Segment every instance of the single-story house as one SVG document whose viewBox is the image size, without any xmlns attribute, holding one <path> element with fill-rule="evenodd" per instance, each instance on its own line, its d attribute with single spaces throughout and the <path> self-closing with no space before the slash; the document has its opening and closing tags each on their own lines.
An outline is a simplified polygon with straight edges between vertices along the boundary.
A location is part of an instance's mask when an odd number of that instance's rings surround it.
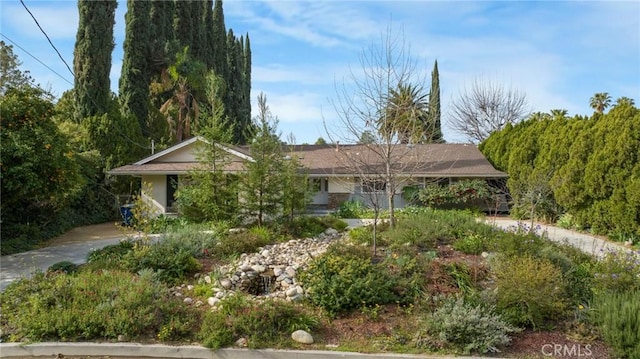
<svg viewBox="0 0 640 359">
<path fill-rule="evenodd" d="M 329 210 L 336 209 L 342 202 L 350 200 L 359 200 L 367 204 L 374 200 L 371 194 L 381 196 L 386 184 L 378 173 L 383 173 L 388 162 L 399 181 L 394 199 L 395 208 L 402 208 L 406 204 L 401 192 L 404 186 L 422 186 L 429 183 L 440 182 L 450 183 L 463 179 L 483 179 L 489 181 L 498 181 L 507 177 L 506 173 L 496 170 L 473 144 L 427 144 L 380 146 L 358 144 L 316 145 L 301 145 L 285 146 L 285 155 L 298 157 L 315 189 L 311 208 Z M 130 175 L 140 177 L 143 184 L 150 184 L 148 193 L 142 192 L 143 197 L 153 205 L 159 214 L 167 214 L 176 212 L 174 206 L 176 189 L 187 180 L 190 172 L 198 168 L 201 163 L 198 161 L 196 143 L 205 139 L 194 137 L 132 164 L 119 167 L 108 172 L 112 175 Z M 228 153 L 228 163 L 224 170 L 229 173 L 241 174 L 244 169 L 243 163 L 252 160 L 249 146 L 219 146 Z M 380 151 L 388 151 L 387 155 L 379 156 Z M 387 205 L 383 200 L 378 202 L 383 206 Z M 390 157 L 390 161 L 383 160 Z"/>
</svg>

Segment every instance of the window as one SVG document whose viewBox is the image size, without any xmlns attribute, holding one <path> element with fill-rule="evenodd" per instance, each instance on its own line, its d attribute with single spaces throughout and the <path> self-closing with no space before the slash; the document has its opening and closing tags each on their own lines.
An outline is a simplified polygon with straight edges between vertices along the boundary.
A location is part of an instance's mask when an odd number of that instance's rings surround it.
<svg viewBox="0 0 640 359">
<path fill-rule="evenodd" d="M 362 192 L 367 193 L 377 192 L 381 192 L 385 191 L 386 187 L 386 183 L 385 181 L 375 180 L 363 180 L 362 183 Z"/>
</svg>

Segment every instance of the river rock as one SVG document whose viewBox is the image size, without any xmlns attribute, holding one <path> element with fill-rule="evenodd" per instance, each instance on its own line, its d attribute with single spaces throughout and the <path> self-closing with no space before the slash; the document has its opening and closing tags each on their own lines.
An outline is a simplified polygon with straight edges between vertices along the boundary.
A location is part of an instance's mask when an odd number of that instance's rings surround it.
<svg viewBox="0 0 640 359">
<path fill-rule="evenodd" d="M 291 336 L 291 338 L 295 341 L 299 343 L 306 344 L 310 344 L 314 343 L 314 340 L 310 333 L 307 332 L 303 330 L 298 330 L 294 332 L 293 332 Z"/>
</svg>

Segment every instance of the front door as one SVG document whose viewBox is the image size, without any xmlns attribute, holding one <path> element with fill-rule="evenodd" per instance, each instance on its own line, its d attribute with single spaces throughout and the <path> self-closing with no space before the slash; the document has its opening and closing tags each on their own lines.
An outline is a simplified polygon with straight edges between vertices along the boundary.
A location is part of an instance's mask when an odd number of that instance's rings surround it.
<svg viewBox="0 0 640 359">
<path fill-rule="evenodd" d="M 178 175 L 167 175 L 166 178 L 167 199 L 167 203 L 166 208 L 167 212 L 173 212 L 173 208 L 175 203 L 175 193 L 178 186 Z"/>
</svg>

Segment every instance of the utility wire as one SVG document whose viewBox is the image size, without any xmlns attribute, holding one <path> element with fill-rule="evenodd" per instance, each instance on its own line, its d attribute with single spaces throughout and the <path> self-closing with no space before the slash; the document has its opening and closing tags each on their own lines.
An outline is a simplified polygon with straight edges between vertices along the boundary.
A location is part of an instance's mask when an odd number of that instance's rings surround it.
<svg viewBox="0 0 640 359">
<path fill-rule="evenodd" d="M 47 34 L 41 26 L 35 17 L 31 12 L 26 5 L 23 0 L 20 0 L 21 3 L 26 10 L 30 15 L 40 30 L 44 35 L 47 39 L 50 44 L 56 52 L 69 71 L 75 79 L 75 75 L 71 69 L 58 50 L 52 42 Z M 129 142 L 141 148 L 147 149 L 151 149 L 152 147 L 140 144 L 128 136 L 117 126 L 113 126 L 120 135 Z M 50 70 L 55 73 L 66 81 L 73 85 L 74 85 L 52 69 L 34 56 L 28 53 L 28 52 L 4 35 L 1 35 L 31 56 Z M 90 96 L 90 100 L 96 105 L 97 105 L 96 101 Z"/>
<path fill-rule="evenodd" d="M 5 35 L 1 33 L 0 34 L 0 35 L 6 39 L 15 46 L 20 49 L 45 67 L 52 72 L 65 81 L 73 86 L 74 84 L 66 78 L 64 77 L 53 69 L 38 58 L 25 49 Z"/>
<path fill-rule="evenodd" d="M 23 0 L 20 0 L 21 3 L 26 10 L 30 15 L 40 30 L 45 36 L 50 44 L 56 52 L 69 71 L 74 77 L 75 79 L 75 76 L 73 72 L 70 67 L 60 53 L 47 34 L 43 29 L 35 17 L 31 12 L 26 5 Z"/>
</svg>

